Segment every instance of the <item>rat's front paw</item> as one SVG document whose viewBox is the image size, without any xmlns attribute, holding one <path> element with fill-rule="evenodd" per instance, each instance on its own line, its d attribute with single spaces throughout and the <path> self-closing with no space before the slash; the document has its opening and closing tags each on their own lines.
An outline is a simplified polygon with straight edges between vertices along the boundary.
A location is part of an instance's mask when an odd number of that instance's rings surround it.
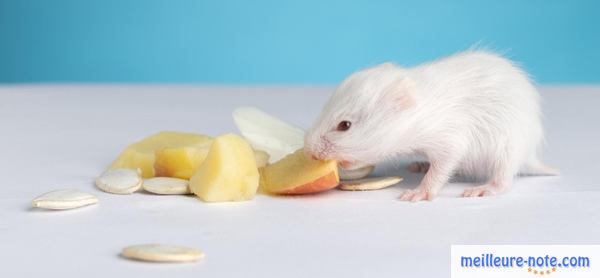
<svg viewBox="0 0 600 278">
<path fill-rule="evenodd" d="M 415 202 L 420 201 L 425 201 L 423 200 L 429 201 L 433 200 L 435 198 L 435 194 L 428 190 L 421 188 L 415 188 L 417 189 L 407 190 L 401 195 L 400 200 L 405 201 Z"/>
</svg>

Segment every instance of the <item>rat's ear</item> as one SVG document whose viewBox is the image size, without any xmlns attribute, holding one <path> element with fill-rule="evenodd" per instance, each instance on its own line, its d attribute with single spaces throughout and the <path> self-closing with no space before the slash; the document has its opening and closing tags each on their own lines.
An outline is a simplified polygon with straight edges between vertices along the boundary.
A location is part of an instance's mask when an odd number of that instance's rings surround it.
<svg viewBox="0 0 600 278">
<path fill-rule="evenodd" d="M 403 110 L 411 107 L 415 105 L 415 88 L 414 81 L 405 76 L 398 79 L 398 81 L 392 83 L 385 93 L 386 102 L 391 103 L 400 110 Z"/>
</svg>

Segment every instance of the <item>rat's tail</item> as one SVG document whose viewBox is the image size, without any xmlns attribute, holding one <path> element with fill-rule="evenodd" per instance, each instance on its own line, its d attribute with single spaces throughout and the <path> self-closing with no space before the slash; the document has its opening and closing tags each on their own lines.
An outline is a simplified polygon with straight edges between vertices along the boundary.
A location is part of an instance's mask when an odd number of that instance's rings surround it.
<svg viewBox="0 0 600 278">
<path fill-rule="evenodd" d="M 531 176 L 555 176 L 560 174 L 560 170 L 556 168 L 546 165 L 538 160 L 536 159 L 532 161 L 525 164 L 524 166 L 519 172 L 520 175 Z"/>
</svg>

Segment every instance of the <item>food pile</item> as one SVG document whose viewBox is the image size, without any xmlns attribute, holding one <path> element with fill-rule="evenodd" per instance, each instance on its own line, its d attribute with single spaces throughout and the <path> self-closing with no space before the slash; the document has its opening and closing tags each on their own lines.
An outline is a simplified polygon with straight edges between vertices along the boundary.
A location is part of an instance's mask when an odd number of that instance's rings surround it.
<svg viewBox="0 0 600 278">
<path fill-rule="evenodd" d="M 120 154 L 107 171 L 96 180 L 97 187 L 107 192 L 119 194 L 130 194 L 141 188 L 152 193 L 163 194 L 186 194 L 193 193 L 206 202 L 219 202 L 252 200 L 258 191 L 273 194 L 307 194 L 325 191 L 338 186 L 340 179 L 337 162 L 333 161 L 316 161 L 307 156 L 302 149 L 304 132 L 300 129 L 284 122 L 255 108 L 245 107 L 234 110 L 233 119 L 243 135 L 225 134 L 214 138 L 206 135 L 169 131 L 163 131 L 130 145 Z M 400 182 L 399 178 L 393 179 L 386 178 L 381 180 L 355 180 L 342 185 L 340 189 L 351 190 L 368 190 L 378 189 Z M 373 166 L 355 171 L 345 171 L 346 175 L 354 179 L 366 176 L 373 170 Z"/>
<path fill-rule="evenodd" d="M 377 190 L 399 183 L 403 178 L 392 177 L 361 179 L 373 172 L 373 166 L 352 170 L 338 170 L 337 161 L 318 161 L 307 156 L 303 150 L 304 131 L 253 107 L 244 107 L 234 110 L 233 118 L 242 136 L 230 133 L 215 137 L 199 134 L 171 131 L 163 131 L 145 138 L 126 147 L 103 174 L 95 179 L 96 187 L 103 191 L 114 194 L 131 194 L 142 189 L 153 194 L 194 194 L 204 202 L 223 202 L 252 200 L 258 192 L 285 195 L 317 193 L 337 187 L 342 190 Z M 121 253 L 122 257 L 150 261 L 180 262 L 200 260 L 204 255 L 201 251 L 178 246 L 149 244 L 126 247 Z M 96 204 L 99 199 L 93 195 L 76 189 L 62 189 L 43 194 L 32 201 L 33 207 L 55 210 L 71 209 Z M 340 186 L 340 173 L 343 182 Z"/>
</svg>

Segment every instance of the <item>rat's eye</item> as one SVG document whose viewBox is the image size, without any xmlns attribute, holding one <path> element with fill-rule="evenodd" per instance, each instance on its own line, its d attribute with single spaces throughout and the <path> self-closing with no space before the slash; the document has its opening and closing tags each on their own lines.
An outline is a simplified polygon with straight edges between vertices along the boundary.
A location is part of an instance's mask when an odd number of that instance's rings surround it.
<svg viewBox="0 0 600 278">
<path fill-rule="evenodd" d="M 349 121 L 342 121 L 338 124 L 337 129 L 337 131 L 346 131 L 351 128 L 352 123 Z"/>
</svg>

